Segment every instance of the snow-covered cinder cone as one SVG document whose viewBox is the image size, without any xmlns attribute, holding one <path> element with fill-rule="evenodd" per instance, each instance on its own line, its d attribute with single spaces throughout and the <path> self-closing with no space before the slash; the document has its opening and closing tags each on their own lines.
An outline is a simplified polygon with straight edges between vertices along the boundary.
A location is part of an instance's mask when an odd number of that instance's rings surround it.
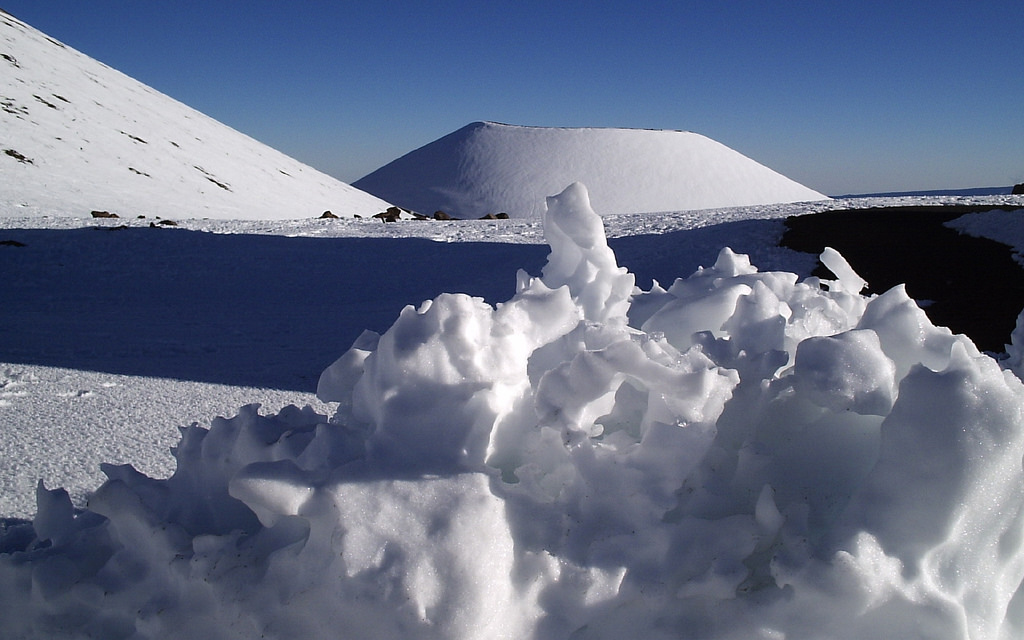
<svg viewBox="0 0 1024 640">
<path fill-rule="evenodd" d="M 365 333 L 320 379 L 320 396 L 339 405 L 332 419 L 293 407 L 267 417 L 246 406 L 237 417 L 183 430 L 173 477 L 153 480 L 126 466 L 104 468 L 110 479 L 95 493 L 86 512 L 75 514 L 65 493 L 39 486 L 39 512 L 29 533 L 5 536 L 0 557 L 0 618 L 11 637 L 101 637 L 458 638 L 918 638 L 1006 640 L 1020 637 L 1024 610 L 1024 384 L 965 338 L 933 325 L 901 286 L 877 296 L 862 296 L 864 281 L 836 251 L 822 256 L 835 281 L 757 270 L 745 256 L 723 249 L 713 265 L 648 292 L 633 290 L 632 277 L 618 266 L 580 184 L 549 200 L 545 228 L 552 252 L 540 278 L 519 272 L 516 295 L 496 307 L 467 296 L 447 293 L 403 311 L 384 334 Z"/>
<path fill-rule="evenodd" d="M 564 128 L 519 126 L 490 122 L 475 122 L 410 152 L 353 183 L 357 187 L 406 208 L 427 213 L 440 210 L 461 218 L 477 218 L 489 213 L 506 212 L 513 218 L 542 216 L 545 203 L 537 194 L 554 194 L 575 180 L 591 186 L 590 197 L 600 215 L 675 211 L 821 200 L 826 196 L 796 182 L 722 144 L 697 133 L 684 131 L 612 128 Z"/>
</svg>

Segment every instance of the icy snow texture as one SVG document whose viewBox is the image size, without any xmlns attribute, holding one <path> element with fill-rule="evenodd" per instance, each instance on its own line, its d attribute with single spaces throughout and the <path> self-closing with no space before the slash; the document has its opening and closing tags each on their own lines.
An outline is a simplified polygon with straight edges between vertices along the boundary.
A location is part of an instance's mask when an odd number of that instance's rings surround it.
<svg viewBox="0 0 1024 640">
<path fill-rule="evenodd" d="M 306 408 L 262 417 L 250 406 L 234 418 L 184 430 L 172 478 L 152 480 L 126 466 L 105 468 L 110 479 L 93 495 L 88 512 L 74 514 L 66 493 L 39 488 L 34 532 L 9 532 L 0 561 L 0 617 L 9 636 L 373 638 L 1017 638 L 1024 611 L 1016 594 L 1024 576 L 1023 385 L 965 338 L 933 326 L 900 286 L 871 299 L 859 294 L 864 281 L 833 251 L 826 257 L 838 279 L 798 281 L 794 274 L 757 271 L 745 257 L 724 248 L 715 264 L 669 286 L 625 296 L 632 276 L 616 266 L 582 186 L 576 184 L 548 202 L 545 224 L 552 255 L 539 279 L 520 272 L 515 296 L 495 307 L 465 295 L 447 294 L 403 311 L 383 335 L 367 333 L 321 377 L 319 393 L 339 406 L 330 421 Z"/>
<path fill-rule="evenodd" d="M 386 209 L 389 204 L 282 154 L 50 38 L 8 14 L 0 13 L 0 210 L 0 215 L 62 215 L 89 216 L 91 210 L 109 211 L 125 218 L 143 215 L 151 218 L 285 219 L 318 217 L 326 209 L 340 216 L 370 216 Z"/>
<path fill-rule="evenodd" d="M 553 193 L 578 180 L 594 187 L 591 196 L 595 210 L 603 214 L 674 211 L 821 200 L 826 196 L 801 185 L 715 141 L 692 132 L 662 130 L 524 127 L 477 121 L 401 157 L 357 181 L 353 185 L 400 205 L 429 215 L 438 209 L 459 217 L 473 218 L 503 211 L 514 217 L 537 217 L 544 211 L 544 203 L 536 194 Z"/>
</svg>

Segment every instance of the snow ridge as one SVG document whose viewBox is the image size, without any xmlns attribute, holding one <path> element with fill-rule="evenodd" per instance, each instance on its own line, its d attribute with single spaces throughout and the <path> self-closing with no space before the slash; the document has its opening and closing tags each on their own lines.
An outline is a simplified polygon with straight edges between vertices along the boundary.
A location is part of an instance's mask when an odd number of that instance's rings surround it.
<svg viewBox="0 0 1024 640">
<path fill-rule="evenodd" d="M 0 13 L 0 216 L 50 214 L 88 216 L 92 210 L 108 211 L 122 217 L 249 219 L 292 219 L 318 216 L 327 209 L 339 216 L 372 215 L 386 209 L 389 204 L 282 154 L 57 41 L 6 13 Z"/>
<path fill-rule="evenodd" d="M 515 217 L 538 217 L 544 209 L 544 200 L 536 194 L 557 193 L 567 184 L 580 181 L 592 186 L 591 201 L 598 214 L 662 212 L 822 200 L 827 197 L 799 184 L 725 146 L 700 134 L 684 131 L 638 129 L 529 127 L 489 122 L 475 122 L 413 151 L 356 181 L 353 185 L 407 208 L 430 214 L 439 209 L 459 217 L 471 218 L 504 211 Z"/>
</svg>

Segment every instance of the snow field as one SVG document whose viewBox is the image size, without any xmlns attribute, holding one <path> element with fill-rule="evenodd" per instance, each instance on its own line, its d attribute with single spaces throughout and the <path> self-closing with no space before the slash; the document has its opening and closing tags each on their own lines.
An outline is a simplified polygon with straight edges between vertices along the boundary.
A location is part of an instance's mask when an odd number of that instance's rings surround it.
<svg viewBox="0 0 1024 640">
<path fill-rule="evenodd" d="M 366 332 L 321 377 L 318 393 L 335 415 L 291 407 L 266 416 L 247 406 L 235 417 L 185 429 L 175 451 L 177 469 L 168 479 L 153 479 L 127 466 L 105 466 L 109 480 L 91 496 L 88 511 L 75 513 L 65 492 L 40 488 L 33 527 L 8 532 L 0 562 L 0 610 L 10 636 L 206 637 L 644 638 L 1018 638 L 1023 612 L 1015 596 L 1024 576 L 1022 468 L 1024 385 L 962 336 L 934 326 L 900 286 L 873 298 L 862 295 L 863 281 L 837 252 L 824 255 L 834 281 L 756 269 L 745 256 L 724 248 L 715 263 L 665 287 L 636 290 L 632 273 L 619 266 L 583 187 L 576 184 L 548 202 L 543 228 L 551 252 L 539 278 L 519 271 L 514 296 L 494 306 L 467 295 L 446 293 L 404 310 L 386 332 Z M 1010 347 L 1010 366 L 1020 366 L 1021 330 Z"/>
</svg>

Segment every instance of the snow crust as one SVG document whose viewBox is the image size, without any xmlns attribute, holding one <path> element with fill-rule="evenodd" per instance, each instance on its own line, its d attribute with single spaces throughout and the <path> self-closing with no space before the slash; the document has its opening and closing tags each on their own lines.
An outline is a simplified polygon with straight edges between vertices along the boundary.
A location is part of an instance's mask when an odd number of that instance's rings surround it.
<svg viewBox="0 0 1024 640">
<path fill-rule="evenodd" d="M 107 211 L 126 219 L 140 216 L 169 218 L 280 219 L 317 217 L 329 209 L 337 216 L 371 216 L 391 206 L 385 201 L 343 183 L 266 146 L 49 37 L 4 12 L 0 14 L 0 210 L 0 216 L 50 215 L 89 216 L 92 210 Z"/>
<path fill-rule="evenodd" d="M 245 406 L 236 417 L 182 430 L 173 476 L 154 480 L 125 465 L 104 467 L 109 479 L 77 514 L 65 492 L 40 486 L 32 528 L 8 532 L 0 559 L 0 616 L 10 637 L 100 637 L 649 638 L 1017 638 L 1024 615 L 1017 593 L 1024 577 L 1023 387 L 1017 376 L 977 350 L 967 338 L 934 326 L 900 286 L 874 298 L 861 295 L 864 282 L 837 252 L 826 256 L 834 281 L 756 269 L 745 256 L 723 248 L 715 263 L 665 287 L 637 290 L 631 273 L 617 265 L 583 186 L 576 184 L 547 202 L 543 228 L 552 252 L 539 278 L 519 271 L 515 295 L 499 305 L 452 292 L 403 309 L 389 330 L 366 333 L 320 377 L 319 396 L 337 405 L 333 417 L 291 407 L 269 416 Z"/>
<path fill-rule="evenodd" d="M 431 216 L 438 209 L 459 217 L 476 218 L 491 213 L 505 212 L 514 217 L 540 217 L 545 203 L 535 194 L 554 193 L 575 180 L 593 186 L 591 196 L 595 209 L 605 214 L 675 211 L 822 200 L 827 197 L 796 182 L 715 141 L 695 133 L 680 131 L 598 128 L 554 128 L 517 126 L 488 122 L 475 122 L 416 150 L 356 181 L 352 184 L 402 206 Z"/>
</svg>

